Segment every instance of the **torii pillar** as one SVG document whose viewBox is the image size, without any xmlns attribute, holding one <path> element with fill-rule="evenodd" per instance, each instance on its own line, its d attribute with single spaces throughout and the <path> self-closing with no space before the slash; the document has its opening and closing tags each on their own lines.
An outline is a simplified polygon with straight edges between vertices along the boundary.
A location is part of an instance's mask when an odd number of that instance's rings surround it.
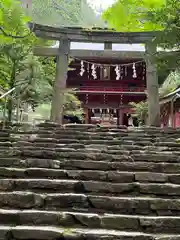
<svg viewBox="0 0 180 240">
<path fill-rule="evenodd" d="M 64 94 L 66 90 L 66 84 L 67 76 L 69 61 L 68 62 L 69 58 L 68 56 L 70 51 L 70 40 L 66 39 L 61 39 L 60 42 L 58 52 L 56 67 L 56 75 L 54 84 L 52 100 L 51 111 L 51 121 L 59 124 L 63 124 L 63 112 L 64 98 Z"/>
<path fill-rule="evenodd" d="M 160 127 L 160 113 L 159 94 L 159 89 L 157 72 L 155 58 L 156 56 L 157 46 L 155 42 L 151 41 L 146 43 L 146 74 L 147 90 L 148 110 L 148 124 L 149 126 Z"/>
</svg>

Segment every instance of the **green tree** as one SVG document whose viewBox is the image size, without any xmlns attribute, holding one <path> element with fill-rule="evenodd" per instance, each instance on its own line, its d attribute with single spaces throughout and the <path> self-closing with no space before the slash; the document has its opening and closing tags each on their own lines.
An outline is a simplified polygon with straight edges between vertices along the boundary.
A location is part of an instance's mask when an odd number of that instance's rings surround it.
<svg viewBox="0 0 180 240">
<path fill-rule="evenodd" d="M 148 105 L 146 101 L 142 101 L 138 103 L 132 102 L 130 104 L 133 108 L 135 111 L 138 118 L 138 120 L 140 124 L 141 125 L 145 125 L 146 123 L 146 121 L 148 113 Z"/>
<path fill-rule="evenodd" d="M 50 43 L 36 38 L 29 30 L 27 24 L 28 19 L 18 3 L 13 0 L 4 0 L 1 2 L 0 15 L 0 29 L 2 32 L 0 46 L 0 86 L 6 91 L 15 88 L 15 89 L 12 93 L 8 95 L 8 104 L 6 105 L 8 112 L 8 120 L 11 121 L 14 114 L 14 110 L 19 107 L 24 108 L 30 106 L 35 108 L 43 103 L 49 104 L 51 100 L 53 80 L 55 77 L 55 66 L 54 59 L 48 59 L 47 63 L 42 58 L 33 56 L 33 47 L 37 45 L 44 46 L 45 44 L 49 45 Z M 66 107 L 71 106 L 73 111 L 74 108 L 69 98 L 65 98 L 70 103 L 65 102 Z M 76 97 L 71 93 L 69 93 L 74 100 L 78 101 Z M 78 106 L 78 113 L 79 111 L 79 104 Z"/>
<path fill-rule="evenodd" d="M 152 1 L 146 0 L 117 0 L 113 5 L 113 6 L 106 10 L 103 15 L 104 19 L 113 27 L 121 31 L 132 31 L 130 32 L 139 31 L 149 31 L 164 30 L 163 34 L 160 35 L 159 39 L 159 43 L 163 43 L 162 46 L 170 48 L 175 48 L 173 47 L 179 48 L 180 32 L 180 20 L 179 16 L 180 10 L 180 0 L 150 0 Z M 121 17 L 118 16 L 121 15 Z"/>
<path fill-rule="evenodd" d="M 160 30 L 162 34 L 159 34 L 156 39 L 158 46 L 167 49 L 174 49 L 179 50 L 180 34 L 180 20 L 179 16 L 180 12 L 180 0 L 150 0 L 117 0 L 110 8 L 105 11 L 103 15 L 104 19 L 108 22 L 110 26 L 120 31 L 128 32 L 127 31 L 133 32 L 136 31 L 140 32 L 143 31 L 153 31 Z M 170 73 L 178 68 L 180 63 L 179 54 L 173 54 L 175 55 L 165 57 L 157 60 L 158 75 L 159 79 L 159 84 L 161 85 Z"/>
<path fill-rule="evenodd" d="M 32 0 L 32 11 L 30 14 L 32 17 L 33 21 L 40 24 L 54 26 L 58 27 L 63 26 L 69 27 L 73 26 L 80 27 L 91 27 L 97 25 L 103 25 L 103 21 L 97 17 L 94 11 L 91 7 L 87 2 L 87 0 Z"/>
<path fill-rule="evenodd" d="M 118 30 L 123 31 L 132 31 L 130 32 L 136 31 L 140 31 L 159 30 L 163 28 L 161 22 L 154 22 L 154 14 L 156 13 L 165 6 L 166 0 L 150 0 L 152 1 L 144 0 L 118 0 L 109 8 L 104 12 L 104 17 L 107 22 L 113 27 L 114 27 Z"/>
<path fill-rule="evenodd" d="M 19 5 L 19 2 L 12 0 L 1 0 L 0 5 L 0 33 L 1 31 L 0 38 L 0 44 L 11 42 L 15 41 L 17 39 L 21 39 L 28 35 L 30 32 L 28 28 L 27 27 L 27 23 L 29 20 L 30 19 L 26 16 L 25 15 Z"/>
</svg>

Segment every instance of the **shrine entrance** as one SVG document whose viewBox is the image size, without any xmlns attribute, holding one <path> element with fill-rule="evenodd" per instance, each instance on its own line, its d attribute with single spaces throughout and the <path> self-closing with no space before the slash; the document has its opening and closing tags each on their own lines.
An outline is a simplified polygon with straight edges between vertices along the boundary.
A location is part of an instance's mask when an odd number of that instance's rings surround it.
<svg viewBox="0 0 180 240">
<path fill-rule="evenodd" d="M 89 109 L 89 122 L 93 124 L 100 124 L 104 126 L 117 126 L 118 124 L 118 110 L 116 109 L 111 109 L 107 108 L 105 109 L 97 108 L 95 109 Z"/>
<path fill-rule="evenodd" d="M 136 116 L 134 116 L 133 111 L 131 108 L 127 109 L 119 108 L 121 109 L 109 108 L 88 108 L 86 112 L 85 122 L 88 124 L 100 124 L 104 126 L 115 126 L 113 127 L 121 126 L 125 126 L 129 127 L 133 126 L 137 127 L 139 124 L 138 120 Z"/>
<path fill-rule="evenodd" d="M 148 125 L 156 127 L 160 126 L 159 86 L 158 83 L 158 78 L 156 66 L 157 43 L 155 40 L 159 33 L 157 32 L 128 32 L 124 33 L 115 31 L 111 29 L 107 30 L 103 29 L 87 30 L 86 28 L 64 27 L 59 28 L 41 25 L 40 24 L 28 23 L 31 29 L 37 37 L 55 41 L 60 41 L 59 47 L 57 49 L 51 48 L 35 48 L 34 51 L 35 55 L 48 57 L 55 56 L 57 60 L 56 63 L 56 77 L 54 83 L 51 112 L 51 121 L 62 124 L 63 118 L 63 100 L 67 85 L 66 84 L 70 56 L 74 57 L 81 60 L 87 60 L 88 56 L 94 59 L 98 57 L 102 57 L 112 61 L 112 58 L 121 59 L 140 59 L 144 59 L 146 63 L 146 82 L 147 88 L 143 94 L 147 94 L 148 104 Z M 72 42 L 79 42 L 104 43 L 104 49 L 103 51 L 81 50 L 72 51 L 70 47 Z M 131 52 L 113 51 L 111 46 L 114 44 L 128 44 L 126 43 L 135 44 L 145 44 L 145 52 Z M 104 91 L 107 95 L 111 92 L 125 95 L 124 91 L 128 96 L 133 95 L 138 91 L 130 91 L 131 85 L 126 89 L 113 89 L 111 85 L 109 91 L 109 86 L 103 90 L 105 91 L 100 90 L 100 95 Z M 105 111 L 105 113 L 101 115 L 100 119 L 106 123 L 111 124 L 113 118 L 113 123 L 116 118 Z M 109 68 L 104 68 L 100 74 L 102 78 L 101 80 L 107 84 L 109 77 Z M 90 94 L 94 91 L 98 92 L 98 85 L 95 89 L 90 87 L 87 89 L 80 89 L 80 92 Z M 119 68 L 116 68 L 117 72 L 117 81 L 120 77 L 121 73 Z M 120 119 L 118 125 L 122 125 L 122 115 L 119 110 L 120 117 L 116 119 Z M 131 71 L 135 77 L 136 75 L 134 66 L 133 64 Z M 91 69 L 96 80 L 96 78 L 94 71 L 95 69 L 93 64 Z M 79 67 L 81 70 L 81 62 Z M 92 119 L 86 114 L 90 120 Z"/>
</svg>

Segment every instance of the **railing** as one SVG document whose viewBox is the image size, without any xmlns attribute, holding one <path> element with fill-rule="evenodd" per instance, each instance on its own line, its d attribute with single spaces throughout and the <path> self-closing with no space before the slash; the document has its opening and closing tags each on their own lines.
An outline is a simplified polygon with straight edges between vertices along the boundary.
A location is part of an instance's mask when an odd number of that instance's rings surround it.
<svg viewBox="0 0 180 240">
<path fill-rule="evenodd" d="M 138 78 L 131 78 L 131 77 L 118 80 L 111 78 L 110 80 L 96 79 L 88 79 L 85 77 L 77 77 L 73 76 L 75 77 L 68 77 L 67 82 L 67 83 L 72 84 L 79 84 L 83 83 L 81 84 L 97 85 L 101 84 L 110 85 L 110 84 L 117 85 L 131 83 L 138 83 L 136 84 L 140 83 L 145 82 L 145 78 L 143 81 L 143 76 L 138 76 Z"/>
<path fill-rule="evenodd" d="M 113 92 L 138 92 L 142 93 L 144 92 L 145 94 L 145 89 L 147 89 L 143 86 L 144 87 L 115 87 L 111 86 L 113 87 L 109 87 L 95 86 L 96 87 L 90 86 L 84 86 L 76 89 L 78 90 L 76 91 L 88 91 L 95 92 L 99 91 L 106 92 L 106 91 Z"/>
<path fill-rule="evenodd" d="M 15 90 L 15 87 L 11 89 L 7 92 L 0 96 L 0 99 L 6 98 L 9 94 Z"/>
<path fill-rule="evenodd" d="M 135 79 L 132 81 L 124 81 L 120 80 L 118 81 L 108 80 L 104 81 L 100 80 L 86 80 L 79 82 L 78 79 L 68 79 L 67 82 L 67 87 L 71 88 L 75 88 L 80 90 L 81 91 L 110 91 L 129 92 L 144 92 L 146 88 L 144 81 L 139 81 Z"/>
<path fill-rule="evenodd" d="M 13 92 L 16 88 L 15 87 L 11 89 L 0 96 L 0 100 L 3 99 L 5 99 L 4 103 L 3 118 L 3 122 L 2 129 L 6 128 L 5 127 L 6 121 L 6 112 L 7 98 L 9 95 L 9 94 Z"/>
</svg>

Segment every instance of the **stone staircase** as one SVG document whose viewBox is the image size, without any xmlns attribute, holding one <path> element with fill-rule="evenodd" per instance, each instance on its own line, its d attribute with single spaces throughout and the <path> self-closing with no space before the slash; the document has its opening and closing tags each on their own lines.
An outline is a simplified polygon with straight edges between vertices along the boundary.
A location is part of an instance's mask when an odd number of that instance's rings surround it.
<svg viewBox="0 0 180 240">
<path fill-rule="evenodd" d="M 8 130 L 0 132 L 0 239 L 13 240 L 144 240 L 180 240 L 180 140 L 180 130 L 151 128 L 137 129 L 114 129 L 89 125 L 67 125 L 62 127 L 48 123 L 39 125 L 35 130 L 21 131 Z"/>
</svg>

